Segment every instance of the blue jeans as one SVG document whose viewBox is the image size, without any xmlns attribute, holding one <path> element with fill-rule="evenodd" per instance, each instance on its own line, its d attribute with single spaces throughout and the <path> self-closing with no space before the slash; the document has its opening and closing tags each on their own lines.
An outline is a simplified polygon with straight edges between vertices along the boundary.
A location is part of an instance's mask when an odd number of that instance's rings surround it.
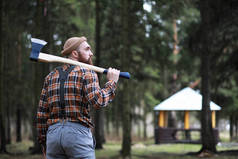
<svg viewBox="0 0 238 159">
<path fill-rule="evenodd" d="M 88 128 L 78 123 L 76 123 L 64 121 L 65 122 L 60 122 L 50 126 L 48 129 L 47 134 L 47 139 L 46 146 L 47 144 L 46 155 L 47 159 L 95 159 L 95 141 L 92 135 L 90 128 Z"/>
</svg>

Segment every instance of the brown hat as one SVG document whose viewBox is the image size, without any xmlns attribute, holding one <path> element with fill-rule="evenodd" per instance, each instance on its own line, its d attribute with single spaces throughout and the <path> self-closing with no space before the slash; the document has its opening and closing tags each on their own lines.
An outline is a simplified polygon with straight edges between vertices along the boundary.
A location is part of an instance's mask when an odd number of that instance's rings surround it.
<svg viewBox="0 0 238 159">
<path fill-rule="evenodd" d="M 83 42 L 88 40 L 84 37 L 72 37 L 67 40 L 66 41 L 64 45 L 63 50 L 62 49 L 61 53 L 63 56 L 69 55 L 72 51 L 77 49 L 77 47 Z"/>
</svg>

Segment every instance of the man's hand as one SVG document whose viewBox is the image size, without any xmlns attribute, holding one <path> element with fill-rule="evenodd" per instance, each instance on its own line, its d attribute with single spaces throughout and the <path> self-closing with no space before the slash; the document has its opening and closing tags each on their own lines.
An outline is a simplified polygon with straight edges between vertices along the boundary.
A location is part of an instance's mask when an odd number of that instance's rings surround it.
<svg viewBox="0 0 238 159">
<path fill-rule="evenodd" d="M 108 69 L 107 78 L 108 80 L 112 80 L 116 82 L 116 84 L 119 78 L 120 70 L 115 69 L 111 68 Z"/>
</svg>

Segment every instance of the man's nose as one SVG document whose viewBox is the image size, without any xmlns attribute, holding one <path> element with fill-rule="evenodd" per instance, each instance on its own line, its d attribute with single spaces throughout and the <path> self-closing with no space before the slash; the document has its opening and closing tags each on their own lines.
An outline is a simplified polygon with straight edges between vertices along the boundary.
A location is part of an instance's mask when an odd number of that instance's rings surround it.
<svg viewBox="0 0 238 159">
<path fill-rule="evenodd" d="M 92 56 L 93 56 L 93 54 L 91 50 L 89 55 Z"/>
</svg>

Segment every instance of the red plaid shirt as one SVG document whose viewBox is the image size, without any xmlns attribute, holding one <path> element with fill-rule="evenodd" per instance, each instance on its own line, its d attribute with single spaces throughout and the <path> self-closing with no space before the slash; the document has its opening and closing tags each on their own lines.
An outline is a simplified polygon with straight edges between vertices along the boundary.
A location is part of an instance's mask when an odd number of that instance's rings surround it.
<svg viewBox="0 0 238 159">
<path fill-rule="evenodd" d="M 90 117 L 90 106 L 94 106 L 96 108 L 104 107 L 110 103 L 113 99 L 115 95 L 116 83 L 112 81 L 108 81 L 102 89 L 100 88 L 97 75 L 95 72 L 79 66 L 75 66 L 75 67 L 69 74 L 67 79 L 64 84 L 65 94 L 64 93 L 65 107 L 64 109 L 65 113 L 65 121 L 77 122 L 87 127 L 94 127 Z M 59 73 L 56 69 L 49 73 L 49 74 L 45 79 L 43 87 L 40 98 L 39 105 L 37 113 L 37 123 L 38 139 L 41 144 L 45 144 L 46 138 L 46 133 L 49 126 L 60 121 L 61 120 L 59 116 L 60 114 L 60 88 Z M 64 72 L 70 65 L 63 65 Z"/>
</svg>

